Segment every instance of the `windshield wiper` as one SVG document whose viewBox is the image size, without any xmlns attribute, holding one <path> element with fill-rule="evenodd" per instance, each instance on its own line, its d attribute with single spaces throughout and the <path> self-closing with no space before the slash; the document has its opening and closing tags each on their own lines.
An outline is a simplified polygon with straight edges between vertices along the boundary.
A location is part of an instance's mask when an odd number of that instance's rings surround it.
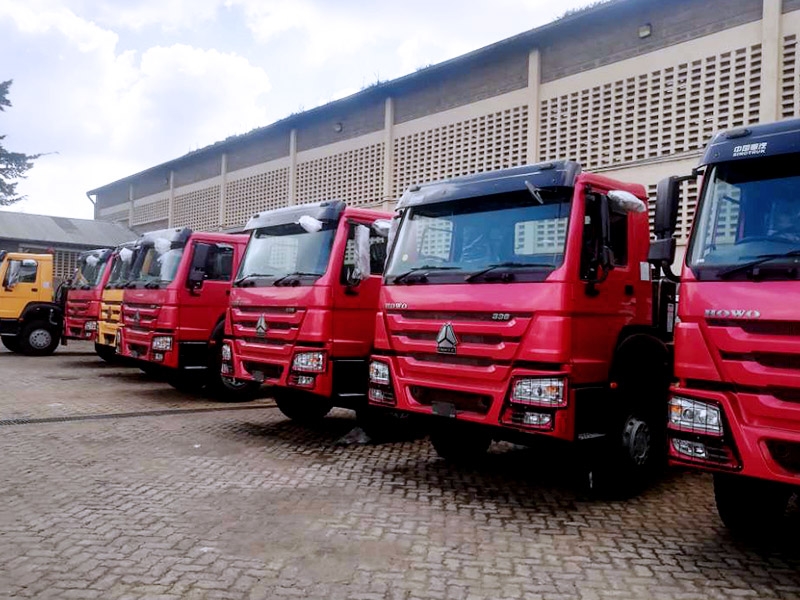
<svg viewBox="0 0 800 600">
<path fill-rule="evenodd" d="M 778 259 L 796 257 L 800 256 L 800 249 L 796 249 L 785 253 L 779 253 L 759 255 L 757 259 L 744 264 L 735 266 L 721 271 L 718 275 L 719 279 L 724 279 L 739 272 L 752 269 L 762 264 Z"/>
<path fill-rule="evenodd" d="M 319 273 L 312 273 L 296 271 L 283 276 L 277 279 L 273 283 L 273 287 L 278 285 L 285 280 L 289 278 L 298 278 L 296 281 L 303 277 L 319 277 L 322 275 Z"/>
<path fill-rule="evenodd" d="M 465 277 L 465 282 L 471 282 L 480 277 L 494 270 L 505 268 L 541 267 L 548 267 L 552 268 L 554 265 L 550 263 L 532 263 L 514 262 L 510 261 L 501 263 L 489 265 L 489 266 L 481 270 L 471 274 Z"/>
<path fill-rule="evenodd" d="M 158 279 L 159 280 L 154 280 L 147 282 L 144 286 L 145 289 L 156 289 L 160 288 L 161 284 L 166 283 L 170 283 L 170 281 L 168 280 Z"/>
<path fill-rule="evenodd" d="M 253 273 L 241 277 L 234 281 L 233 285 L 239 287 L 245 287 L 244 283 L 249 286 L 255 284 L 251 279 L 266 277 L 274 276 L 274 273 L 269 274 L 263 273 Z"/>
<path fill-rule="evenodd" d="M 393 283 L 396 284 L 413 274 L 420 271 L 430 271 L 453 270 L 459 270 L 459 267 L 451 266 L 425 265 L 419 267 L 415 267 L 408 270 L 395 277 Z M 425 281 L 427 278 L 427 273 L 423 273 L 418 281 Z"/>
</svg>

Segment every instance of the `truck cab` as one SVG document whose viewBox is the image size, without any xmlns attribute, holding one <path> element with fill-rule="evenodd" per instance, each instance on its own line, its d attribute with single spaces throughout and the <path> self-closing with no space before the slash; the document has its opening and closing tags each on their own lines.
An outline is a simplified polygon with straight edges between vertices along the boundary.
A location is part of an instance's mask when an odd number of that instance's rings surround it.
<svg viewBox="0 0 800 600">
<path fill-rule="evenodd" d="M 709 144 L 699 166 L 692 175 L 668 178 L 658 185 L 656 216 L 657 244 L 668 247 L 662 259 L 669 264 L 674 256 L 674 231 L 682 181 L 703 175 L 702 187 L 680 279 L 679 320 L 675 329 L 675 382 L 670 391 L 668 424 L 670 462 L 713 472 L 716 504 L 723 522 L 733 530 L 745 533 L 776 532 L 793 493 L 800 489 L 800 317 L 792 299 L 800 292 L 800 119 L 736 128 L 716 135 Z"/>
<path fill-rule="evenodd" d="M 109 248 L 102 248 L 84 252 L 79 255 L 76 272 L 66 291 L 66 302 L 62 343 L 66 345 L 68 340 L 84 340 L 94 342 L 96 338 L 102 293 L 110 272 L 110 260 L 113 250 Z"/>
<path fill-rule="evenodd" d="M 31 355 L 49 355 L 55 351 L 59 342 L 63 324 L 63 308 L 54 302 L 53 273 L 53 256 L 49 254 L 32 254 L 0 251 L 0 338 L 4 346 L 11 351 Z"/>
<path fill-rule="evenodd" d="M 135 244 L 129 243 L 118 246 L 113 250 L 107 261 L 107 278 L 101 292 L 95 347 L 96 354 L 105 361 L 112 362 L 117 359 L 116 344 L 118 330 L 121 325 L 121 310 L 124 288 L 129 282 L 135 256 Z"/>
<path fill-rule="evenodd" d="M 645 188 L 582 171 L 578 162 L 558 161 L 501 170 L 412 187 L 398 200 L 397 231 L 391 246 L 381 293 L 370 373 L 369 399 L 372 404 L 428 417 L 434 449 L 446 460 L 465 462 L 478 458 L 494 439 L 527 443 L 539 435 L 570 442 L 590 439 L 610 452 L 606 467 L 633 480 L 652 471 L 660 453 L 669 369 L 669 332 L 660 321 L 661 297 L 648 259 L 649 235 Z"/>
<path fill-rule="evenodd" d="M 334 406 L 356 409 L 366 408 L 367 363 L 372 344 L 390 215 L 379 211 L 346 206 L 342 201 L 330 201 L 263 212 L 252 218 L 245 228 L 252 234 L 233 286 L 227 318 L 222 366 L 223 374 L 238 381 L 254 382 L 268 386 L 282 412 L 290 418 L 305 421 L 321 418 Z"/>
<path fill-rule="evenodd" d="M 219 354 L 224 328 L 224 317 L 228 304 L 232 279 L 247 243 L 247 236 L 217 233 L 195 232 L 188 228 L 176 228 L 145 233 L 137 242 L 134 263 L 124 291 L 122 307 L 122 326 L 117 333 L 117 349 L 121 356 L 138 361 L 145 367 L 159 367 L 173 386 L 179 389 L 195 391 L 207 386 L 214 394 L 231 398 L 248 391 L 247 385 L 230 385 L 220 377 Z"/>
</svg>

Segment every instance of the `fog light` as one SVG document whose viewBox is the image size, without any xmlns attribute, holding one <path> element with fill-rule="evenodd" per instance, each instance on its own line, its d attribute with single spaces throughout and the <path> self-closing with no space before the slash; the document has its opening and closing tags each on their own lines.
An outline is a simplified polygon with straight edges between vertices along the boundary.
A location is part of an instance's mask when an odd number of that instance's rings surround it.
<svg viewBox="0 0 800 600">
<path fill-rule="evenodd" d="M 678 453 L 692 458 L 707 459 L 708 455 L 706 447 L 703 443 L 680 439 L 672 439 L 672 448 Z"/>
<path fill-rule="evenodd" d="M 688 432 L 719 435 L 723 434 L 720 409 L 717 405 L 707 402 L 676 396 L 672 396 L 669 401 L 669 423 L 672 428 Z"/>
<path fill-rule="evenodd" d="M 552 422 L 552 415 L 548 413 L 525 412 L 523 418 L 523 424 L 528 425 L 541 427 L 546 426 L 550 426 Z"/>
<path fill-rule="evenodd" d="M 561 405 L 564 403 L 564 394 L 565 380 L 556 378 L 521 378 L 514 381 L 511 397 L 511 401 L 515 403 L 533 405 L 550 405 L 548 406 Z"/>
<path fill-rule="evenodd" d="M 313 386 L 315 380 L 313 376 L 303 375 L 298 375 L 295 380 L 297 385 L 302 386 Z"/>
<path fill-rule="evenodd" d="M 98 324 L 97 321 L 87 321 L 85 324 L 84 328 L 86 332 L 93 332 L 97 331 Z"/>
<path fill-rule="evenodd" d="M 160 352 L 154 352 L 153 355 L 153 360 L 156 362 L 160 362 L 164 360 L 164 354 Z"/>
<path fill-rule="evenodd" d="M 232 352 L 230 344 L 227 342 L 223 342 L 221 349 L 221 359 L 224 361 L 232 361 Z"/>
<path fill-rule="evenodd" d="M 121 352 L 122 342 L 122 338 L 121 331 L 117 330 L 114 340 L 114 345 L 118 353 Z"/>
<path fill-rule="evenodd" d="M 154 336 L 152 339 L 151 346 L 153 350 L 164 351 L 171 351 L 173 347 L 173 338 L 170 336 Z"/>
<path fill-rule="evenodd" d="M 227 363 L 222 363 L 221 366 L 221 373 L 224 375 L 231 375 L 233 370 L 231 365 Z"/>
<path fill-rule="evenodd" d="M 369 376 L 370 382 L 383 385 L 389 385 L 390 381 L 389 369 L 389 365 L 380 361 L 374 360 L 370 362 L 369 369 Z"/>
<path fill-rule="evenodd" d="M 322 372 L 325 368 L 325 352 L 302 352 L 294 355 L 292 363 L 292 370 L 296 371 L 315 372 Z"/>
</svg>

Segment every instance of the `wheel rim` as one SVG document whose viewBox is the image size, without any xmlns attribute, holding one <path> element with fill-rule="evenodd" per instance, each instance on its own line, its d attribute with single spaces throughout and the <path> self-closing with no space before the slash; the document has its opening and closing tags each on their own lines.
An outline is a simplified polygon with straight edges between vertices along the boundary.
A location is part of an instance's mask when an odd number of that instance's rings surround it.
<svg viewBox="0 0 800 600">
<path fill-rule="evenodd" d="M 42 350 L 48 348 L 53 339 L 51 333 L 47 330 L 39 327 L 31 332 L 28 339 L 30 346 L 37 350 Z"/>
<path fill-rule="evenodd" d="M 623 432 L 623 444 L 627 451 L 630 458 L 635 465 L 640 466 L 646 464 L 651 454 L 652 436 L 649 425 L 644 421 L 635 417 L 630 417 L 626 423 Z"/>
</svg>

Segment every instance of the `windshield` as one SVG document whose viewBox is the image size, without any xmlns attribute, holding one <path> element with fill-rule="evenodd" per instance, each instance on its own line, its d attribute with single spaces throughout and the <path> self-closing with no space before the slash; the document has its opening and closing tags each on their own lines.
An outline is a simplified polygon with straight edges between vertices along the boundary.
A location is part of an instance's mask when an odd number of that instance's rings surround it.
<svg viewBox="0 0 800 600">
<path fill-rule="evenodd" d="M 106 285 L 107 289 L 117 287 L 129 281 L 134 258 L 134 252 L 128 248 L 122 248 L 113 256 L 109 278 Z"/>
<path fill-rule="evenodd" d="M 94 288 L 99 284 L 106 264 L 108 260 L 108 255 L 99 255 L 91 254 L 81 259 L 73 286 L 77 288 L 84 287 Z"/>
<path fill-rule="evenodd" d="M 257 229 L 253 233 L 248 243 L 246 251 L 237 275 L 237 281 L 242 282 L 248 279 L 275 282 L 279 279 L 294 275 L 301 279 L 299 283 L 311 283 L 326 272 L 335 234 L 336 223 L 325 223 L 321 231 L 307 232 L 298 224 L 291 223 Z"/>
<path fill-rule="evenodd" d="M 174 280 L 184 251 L 184 247 L 172 248 L 167 245 L 158 244 L 154 245 L 145 245 L 139 250 L 130 275 L 130 281 L 137 283 L 168 283 Z"/>
<path fill-rule="evenodd" d="M 701 280 L 735 277 L 748 278 L 754 275 L 748 264 L 757 262 L 759 276 L 768 275 L 772 278 L 796 278 L 789 268 L 800 260 L 796 255 L 800 247 L 800 178 L 797 165 L 799 154 L 788 154 L 770 157 L 719 164 L 710 168 L 688 250 L 688 265 Z"/>
<path fill-rule="evenodd" d="M 463 283 L 466 277 L 477 282 L 497 280 L 503 273 L 504 281 L 540 281 L 562 263 L 571 204 L 571 188 L 539 189 L 536 198 L 527 190 L 461 201 L 427 205 L 411 208 L 401 224 L 386 273 L 386 283 L 426 282 L 433 279 L 438 283 Z"/>
</svg>

